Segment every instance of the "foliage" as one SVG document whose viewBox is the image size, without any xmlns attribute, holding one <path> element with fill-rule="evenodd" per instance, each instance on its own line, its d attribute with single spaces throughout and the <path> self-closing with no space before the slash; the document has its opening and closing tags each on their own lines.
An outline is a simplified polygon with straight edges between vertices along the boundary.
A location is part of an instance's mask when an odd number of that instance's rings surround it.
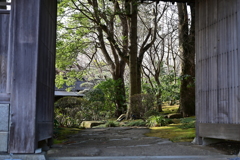
<svg viewBox="0 0 240 160">
<path fill-rule="evenodd" d="M 161 126 L 165 126 L 173 122 L 169 119 L 165 118 L 162 116 L 150 116 L 147 120 L 147 125 L 151 127 Z"/>
<path fill-rule="evenodd" d="M 179 101 L 180 97 L 180 78 L 178 77 L 176 77 L 176 73 L 174 71 L 170 71 L 170 73 L 166 73 L 164 67 L 162 67 L 162 74 L 159 75 L 159 85 L 152 77 L 151 82 L 152 83 L 144 83 L 142 86 L 143 92 L 147 94 L 151 94 L 151 95 L 156 97 L 155 102 L 155 106 L 161 105 L 165 102 L 169 102 L 170 105 L 172 105 Z"/>
<path fill-rule="evenodd" d="M 99 84 L 94 87 L 94 89 L 101 90 L 102 93 L 103 91 L 104 97 L 104 108 L 105 110 L 109 110 L 114 111 L 117 107 L 119 101 L 123 103 L 125 98 L 123 94 L 121 94 L 117 92 L 123 88 L 120 88 L 122 81 L 121 79 L 116 80 L 110 79 L 105 80 L 107 81 L 103 81 L 99 83 Z"/>
<path fill-rule="evenodd" d="M 153 108 L 154 106 L 154 96 L 153 96 L 150 94 L 136 94 L 131 97 L 132 107 L 133 112 L 134 110 L 133 115 L 137 118 L 143 118 L 146 112 L 147 112 Z"/>
<path fill-rule="evenodd" d="M 57 33 L 56 54 L 56 68 L 57 72 L 55 81 L 58 88 L 61 88 L 64 83 L 68 86 L 72 85 L 76 80 L 76 78 L 81 79 L 85 73 L 86 64 L 89 60 L 88 56 L 84 56 L 85 54 L 87 52 L 91 52 L 91 47 L 89 47 L 90 43 L 90 38 L 86 36 L 90 33 L 90 30 L 86 28 L 91 25 L 88 20 L 87 17 L 80 13 L 73 12 L 69 11 L 74 7 L 70 0 L 62 0 L 58 5 Z M 85 62 L 81 62 L 78 58 L 79 54 L 85 57 Z"/>
<path fill-rule="evenodd" d="M 89 101 L 94 102 L 98 101 L 104 103 L 105 99 L 104 94 L 102 90 L 97 88 L 96 88 L 89 90 L 85 95 L 85 97 L 83 97 Z"/>
<path fill-rule="evenodd" d="M 140 120 L 136 120 L 130 121 L 130 122 L 125 125 L 127 126 L 146 126 L 146 122 L 144 120 L 138 119 Z"/>
<path fill-rule="evenodd" d="M 195 125 L 196 119 L 192 117 L 189 117 L 185 118 L 181 118 L 180 121 L 181 125 L 177 126 L 180 128 L 185 129 L 191 128 L 195 128 Z"/>
<path fill-rule="evenodd" d="M 151 116 L 159 116 L 160 114 L 161 113 L 154 110 L 150 110 L 146 112 L 145 111 L 144 118 L 149 118 Z"/>
<path fill-rule="evenodd" d="M 173 71 L 169 74 L 165 75 L 161 77 L 161 80 L 162 84 L 161 82 L 162 96 L 162 101 L 175 101 L 180 99 L 180 78 L 175 77 L 175 73 Z"/>
<path fill-rule="evenodd" d="M 108 111 L 103 111 L 102 108 L 102 102 L 96 101 L 91 102 L 83 98 L 71 97 L 65 97 L 55 102 L 55 118 L 56 122 L 58 122 L 60 126 L 73 127 L 79 127 L 82 121 L 85 120 L 100 120 L 104 119 L 109 118 L 109 114 Z"/>
<path fill-rule="evenodd" d="M 113 121 L 109 121 L 103 126 L 108 127 L 118 127 L 119 125 L 119 123 Z"/>
</svg>

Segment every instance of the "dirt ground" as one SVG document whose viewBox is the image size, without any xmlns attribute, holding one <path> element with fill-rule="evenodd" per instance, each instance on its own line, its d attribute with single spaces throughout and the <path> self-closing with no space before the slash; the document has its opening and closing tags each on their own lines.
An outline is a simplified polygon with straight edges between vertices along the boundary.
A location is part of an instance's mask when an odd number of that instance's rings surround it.
<svg viewBox="0 0 240 160">
<path fill-rule="evenodd" d="M 219 156 L 229 154 L 228 152 L 221 149 L 219 151 L 216 146 L 202 146 L 191 144 L 193 143 L 185 142 L 174 143 L 166 139 L 162 139 L 157 137 L 148 137 L 143 134 L 150 132 L 149 129 L 144 127 L 113 127 L 111 128 L 94 128 L 81 130 L 79 133 L 69 136 L 68 140 L 62 144 L 54 145 L 52 147 L 47 153 L 47 156 L 52 157 L 67 157 L 90 156 L 172 156 L 179 155 L 199 155 L 203 156 L 208 155 Z"/>
</svg>

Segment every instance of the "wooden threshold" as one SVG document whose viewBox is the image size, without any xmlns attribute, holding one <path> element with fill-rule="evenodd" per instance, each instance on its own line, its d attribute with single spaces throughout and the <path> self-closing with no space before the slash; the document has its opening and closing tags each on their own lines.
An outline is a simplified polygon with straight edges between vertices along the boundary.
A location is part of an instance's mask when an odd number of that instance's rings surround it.
<svg viewBox="0 0 240 160">
<path fill-rule="evenodd" d="M 240 124 L 217 124 L 203 123 L 199 123 L 199 136 L 202 137 L 211 138 L 220 139 L 233 140 L 240 141 Z"/>
<path fill-rule="evenodd" d="M 9 104 L 10 102 L 10 94 L 6 93 L 0 93 L 0 104 L 7 104 L 5 103 Z"/>
</svg>

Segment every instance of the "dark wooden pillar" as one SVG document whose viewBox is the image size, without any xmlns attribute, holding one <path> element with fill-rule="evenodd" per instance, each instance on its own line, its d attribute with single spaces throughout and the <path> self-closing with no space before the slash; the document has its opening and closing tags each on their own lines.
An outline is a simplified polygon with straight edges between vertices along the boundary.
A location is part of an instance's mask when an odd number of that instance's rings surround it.
<svg viewBox="0 0 240 160">
<path fill-rule="evenodd" d="M 9 111 L 10 95 L 7 91 L 7 87 L 8 79 L 7 77 L 8 73 L 7 74 L 8 66 L 7 60 L 8 58 L 8 41 L 9 33 L 8 35 L 9 25 L 9 14 L 2 14 L 0 13 L 0 61 L 0 152 L 7 152 L 8 143 L 9 125 Z M 3 9 L 6 9 L 6 7 L 0 5 L 0 9 L 5 13 L 7 12 Z M 0 3 L 4 1 L 0 0 Z"/>
<path fill-rule="evenodd" d="M 52 137 L 53 119 L 54 81 L 55 44 L 56 26 L 56 0 L 12 0 L 10 20 L 11 27 L 10 31 L 11 61 L 12 65 L 11 72 L 12 76 L 11 93 L 11 119 L 9 143 L 9 153 L 34 153 L 37 146 L 38 141 L 50 138 Z"/>
</svg>

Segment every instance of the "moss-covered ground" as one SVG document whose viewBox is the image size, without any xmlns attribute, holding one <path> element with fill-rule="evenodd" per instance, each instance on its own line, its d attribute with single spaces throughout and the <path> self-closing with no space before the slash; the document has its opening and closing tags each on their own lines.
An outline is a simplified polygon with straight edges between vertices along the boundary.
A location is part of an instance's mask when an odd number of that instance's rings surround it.
<svg viewBox="0 0 240 160">
<path fill-rule="evenodd" d="M 194 116 L 183 120 L 177 119 L 172 119 L 173 123 L 167 126 L 155 127 L 150 127 L 151 131 L 148 133 L 144 135 L 152 137 L 158 137 L 171 140 L 171 141 L 176 142 L 183 142 L 181 141 L 189 142 L 193 140 L 195 136 L 195 128 L 190 124 L 194 124 L 195 120 Z M 70 135 L 78 133 L 81 129 L 77 128 L 58 127 L 60 128 L 55 129 L 54 136 L 55 134 L 54 143 L 57 144 L 64 144 L 64 143 Z M 105 124 L 97 127 L 106 127 L 127 126 L 137 126 L 135 125 L 143 126 L 145 121 L 141 120 L 133 120 L 131 121 L 125 120 L 122 122 L 116 122 L 116 120 L 108 120 L 110 121 Z M 170 106 L 164 103 L 163 108 L 163 112 L 160 114 L 169 114 L 176 113 L 178 109 L 179 106 L 177 105 Z"/>
<path fill-rule="evenodd" d="M 192 126 L 194 125 L 188 125 L 190 124 L 194 124 L 195 122 L 195 117 L 190 117 L 183 120 L 177 119 L 172 119 L 172 120 L 174 123 L 167 126 L 155 127 L 151 127 L 150 129 L 152 130 L 148 133 L 144 135 L 148 136 L 153 137 L 158 137 L 168 139 L 174 142 L 190 142 L 194 139 L 195 135 L 195 127 Z M 179 106 L 180 105 L 172 105 L 170 106 L 166 104 L 163 104 L 163 108 L 162 106 L 163 111 L 162 113 L 166 115 L 167 114 L 177 113 Z"/>
<path fill-rule="evenodd" d="M 54 129 L 54 144 L 64 144 L 65 140 L 66 142 L 69 136 L 77 133 L 81 130 L 83 129 L 75 128 L 61 127 L 57 127 L 59 128 Z"/>
<path fill-rule="evenodd" d="M 192 128 L 184 129 L 177 127 L 180 125 L 172 124 L 168 126 L 158 127 L 152 127 L 150 132 L 144 135 L 151 137 L 158 137 L 171 140 L 171 141 L 176 142 L 190 142 L 194 139 L 195 135 L 195 128 Z"/>
</svg>

